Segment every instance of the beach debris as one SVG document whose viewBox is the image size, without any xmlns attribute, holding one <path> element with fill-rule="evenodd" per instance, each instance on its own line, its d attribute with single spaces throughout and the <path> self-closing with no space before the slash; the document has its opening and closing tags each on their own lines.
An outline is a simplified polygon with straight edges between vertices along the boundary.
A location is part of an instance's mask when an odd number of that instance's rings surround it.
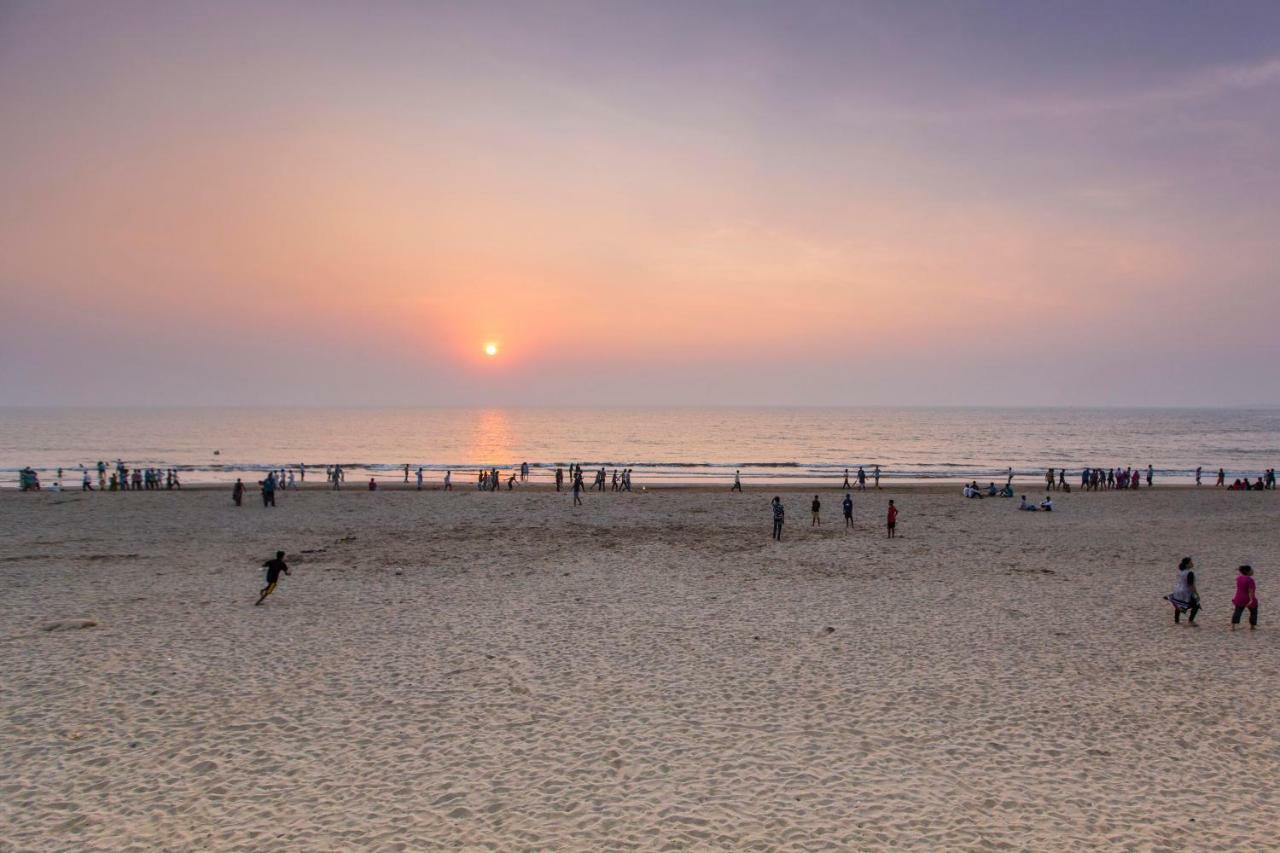
<svg viewBox="0 0 1280 853">
<path fill-rule="evenodd" d="M 831 626 L 826 626 L 823 630 L 823 634 L 831 634 L 835 632 L 835 628 Z"/>
<path fill-rule="evenodd" d="M 99 625 L 96 621 L 88 619 L 72 619 L 68 620 L 61 620 L 45 624 L 41 629 L 47 632 L 53 632 L 91 628 Z"/>
</svg>

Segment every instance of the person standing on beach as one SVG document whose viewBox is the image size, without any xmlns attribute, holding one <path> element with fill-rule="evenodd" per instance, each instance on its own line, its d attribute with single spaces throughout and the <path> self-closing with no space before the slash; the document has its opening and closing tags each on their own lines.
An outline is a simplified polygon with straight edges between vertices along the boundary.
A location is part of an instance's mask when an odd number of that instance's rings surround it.
<svg viewBox="0 0 1280 853">
<path fill-rule="evenodd" d="M 1066 468 L 1060 468 L 1059 473 L 1058 486 L 1059 490 L 1063 490 L 1067 488 L 1066 475 Z"/>
<path fill-rule="evenodd" d="M 265 507 L 275 507 L 275 498 L 276 482 L 274 472 L 270 472 L 261 484 L 261 490 L 263 505 Z"/>
<path fill-rule="evenodd" d="M 82 491 L 93 491 L 91 480 L 88 470 L 87 469 L 83 471 L 82 480 Z"/>
<path fill-rule="evenodd" d="M 292 574 L 284 561 L 285 552 L 277 550 L 275 558 L 264 562 L 263 566 L 266 570 L 265 580 L 266 585 L 260 592 L 260 598 L 255 602 L 255 606 L 262 604 L 266 597 L 275 590 L 281 571 L 286 575 Z"/>
<path fill-rule="evenodd" d="M 1180 623 L 1181 614 L 1187 611 L 1189 615 L 1188 625 L 1194 627 L 1196 616 L 1200 608 L 1200 601 L 1196 587 L 1193 560 L 1189 557 L 1184 557 L 1180 562 L 1178 569 L 1178 576 L 1173 592 L 1165 597 L 1174 608 L 1174 624 Z"/>
<path fill-rule="evenodd" d="M 1147 469 L 1146 476 L 1146 484 L 1148 488 L 1151 488 L 1153 484 L 1153 468 L 1151 464 L 1149 464 Z"/>
<path fill-rule="evenodd" d="M 406 485 L 409 480 L 410 466 L 407 462 L 403 466 L 403 481 Z"/>
<path fill-rule="evenodd" d="M 779 496 L 775 496 L 771 502 L 773 526 L 772 538 L 777 541 L 781 541 L 785 514 L 785 510 Z"/>
<path fill-rule="evenodd" d="M 522 483 L 528 481 L 529 471 L 529 465 L 527 461 L 521 463 L 520 474 L 520 480 Z"/>
<path fill-rule="evenodd" d="M 583 477 L 579 471 L 574 478 L 572 486 L 573 494 L 573 505 L 578 506 L 584 504 L 580 494 L 584 489 Z"/>
<path fill-rule="evenodd" d="M 1235 609 L 1231 621 L 1231 630 L 1234 631 L 1239 624 L 1244 610 L 1248 608 L 1250 630 L 1257 629 L 1258 601 L 1256 591 L 1256 584 L 1253 577 L 1253 568 L 1249 565 L 1241 565 L 1238 569 L 1238 575 L 1236 579 L 1236 593 L 1232 600 Z"/>
<path fill-rule="evenodd" d="M 853 523 L 853 502 L 851 497 L 851 493 L 847 492 L 842 503 L 843 515 L 846 529 L 852 527 Z"/>
<path fill-rule="evenodd" d="M 887 517 L 887 538 L 896 538 L 896 522 L 899 512 L 895 505 L 894 500 L 891 499 L 888 504 Z"/>
<path fill-rule="evenodd" d="M 447 470 L 444 479 L 444 490 L 447 491 L 452 490 L 451 479 L 451 470 Z"/>
<path fill-rule="evenodd" d="M 881 470 L 878 464 L 874 468 L 873 474 L 874 480 L 874 486 L 877 490 L 880 489 L 880 484 Z"/>
<path fill-rule="evenodd" d="M 1198 465 L 1195 471 L 1195 484 L 1198 488 L 1202 485 L 1201 481 L 1202 477 L 1202 467 Z"/>
<path fill-rule="evenodd" d="M 236 482 L 233 487 L 232 494 L 234 503 L 237 507 L 242 506 L 242 502 L 245 489 L 244 485 L 241 479 L 237 478 Z"/>
<path fill-rule="evenodd" d="M 841 488 L 849 489 L 852 488 L 850 483 L 849 476 L 849 470 L 847 467 L 844 471 L 844 479 Z"/>
<path fill-rule="evenodd" d="M 557 492 L 560 492 L 562 489 L 564 474 L 562 467 L 558 464 L 555 471 L 555 487 Z"/>
<path fill-rule="evenodd" d="M 416 473 L 416 490 L 421 491 L 423 487 L 423 470 L 421 466 L 418 466 Z"/>
<path fill-rule="evenodd" d="M 299 479 L 301 482 L 305 482 L 306 472 L 306 467 L 305 463 L 299 463 Z"/>
<path fill-rule="evenodd" d="M 821 526 L 820 511 L 821 507 L 821 503 L 818 495 L 815 495 L 812 502 L 811 507 L 812 517 L 811 522 L 811 526 Z"/>
<path fill-rule="evenodd" d="M 1216 487 L 1223 487 L 1225 484 L 1225 472 L 1224 468 L 1220 468 L 1217 475 Z"/>
<path fill-rule="evenodd" d="M 742 492 L 742 487 L 740 479 L 740 470 L 736 470 L 734 480 L 733 486 L 731 488 L 731 492 Z"/>
<path fill-rule="evenodd" d="M 866 474 L 863 467 L 859 466 L 857 475 L 858 489 L 860 491 L 865 491 L 866 483 Z"/>
</svg>

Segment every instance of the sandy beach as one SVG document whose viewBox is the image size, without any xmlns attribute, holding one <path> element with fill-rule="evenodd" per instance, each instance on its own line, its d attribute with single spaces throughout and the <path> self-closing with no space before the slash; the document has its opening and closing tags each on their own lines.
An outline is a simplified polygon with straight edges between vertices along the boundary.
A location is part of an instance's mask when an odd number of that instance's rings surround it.
<svg viewBox="0 0 1280 853">
<path fill-rule="evenodd" d="M 575 511 L 568 493 L 389 490 L 285 493 L 270 511 L 252 494 L 236 509 L 227 490 L 110 494 L 0 494 L 0 790 L 0 850 L 667 849 L 1258 849 L 1272 844 L 1280 818 L 1280 702 L 1273 687 L 1280 670 L 1280 543 L 1277 493 L 1232 493 L 1208 488 L 1058 495 L 1056 513 L 1017 513 L 1014 500 L 964 500 L 953 487 L 855 493 L 855 530 L 842 529 L 838 490 L 822 490 L 824 526 L 809 527 L 809 490 L 784 492 L 789 517 L 782 543 L 770 542 L 769 490 L 740 494 L 684 488 L 592 495 Z M 1199 628 L 1174 627 L 1165 595 L 1182 555 L 1195 557 L 1204 605 Z M 1257 567 L 1261 630 L 1228 632 L 1235 567 L 1245 561 Z M 264 561 L 280 547 L 293 571 L 262 607 L 254 607 Z M 890 496 L 901 506 L 900 539 L 885 541 L 883 510 Z"/>
</svg>

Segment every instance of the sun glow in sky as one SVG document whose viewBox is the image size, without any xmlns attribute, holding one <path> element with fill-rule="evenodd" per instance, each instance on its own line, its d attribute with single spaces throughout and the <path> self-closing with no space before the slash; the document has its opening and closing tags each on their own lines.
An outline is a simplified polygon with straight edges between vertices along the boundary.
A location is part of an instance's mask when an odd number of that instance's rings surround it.
<svg viewBox="0 0 1280 853">
<path fill-rule="evenodd" d="M 988 3 L 800 2 L 786 4 L 381 2 L 371 4 L 78 2 L 0 3 L 0 403 L 393 403 L 408 395 L 442 404 L 568 404 L 583 398 L 614 404 L 1191 404 L 1280 402 L 1279 267 L 1274 224 L 1280 220 L 1280 3 Z M 519 344 L 519 358 L 487 371 L 475 348 L 498 330 Z"/>
<path fill-rule="evenodd" d="M 484 345 L 484 350 L 487 356 L 492 357 L 496 356 L 498 353 L 498 347 L 496 343 L 491 342 Z"/>
</svg>

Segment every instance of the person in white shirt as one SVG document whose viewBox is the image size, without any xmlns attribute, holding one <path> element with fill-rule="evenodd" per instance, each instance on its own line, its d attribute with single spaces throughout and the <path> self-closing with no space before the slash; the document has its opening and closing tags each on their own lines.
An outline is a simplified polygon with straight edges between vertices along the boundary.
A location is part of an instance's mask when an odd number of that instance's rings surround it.
<svg viewBox="0 0 1280 853">
<path fill-rule="evenodd" d="M 1053 511 L 1053 503 L 1052 498 L 1046 495 L 1045 499 L 1041 502 L 1040 507 L 1041 511 Z"/>
</svg>

